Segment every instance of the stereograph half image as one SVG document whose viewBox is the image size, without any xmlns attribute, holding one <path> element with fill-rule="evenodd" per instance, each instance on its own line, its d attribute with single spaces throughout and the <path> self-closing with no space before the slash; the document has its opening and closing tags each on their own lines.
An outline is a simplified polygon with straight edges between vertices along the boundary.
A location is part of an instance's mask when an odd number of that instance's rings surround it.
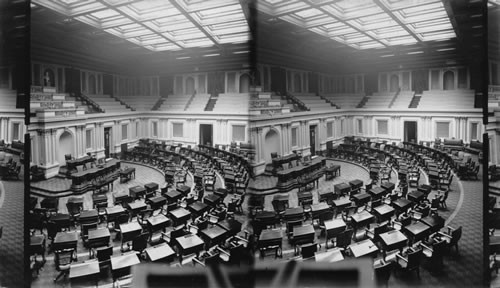
<svg viewBox="0 0 500 288">
<path fill-rule="evenodd" d="M 500 287 L 500 231 L 500 67 L 499 31 L 500 1 L 494 0 L 122 0 L 8 0 L 1 3 L 0 108 L 0 287 Z"/>
</svg>

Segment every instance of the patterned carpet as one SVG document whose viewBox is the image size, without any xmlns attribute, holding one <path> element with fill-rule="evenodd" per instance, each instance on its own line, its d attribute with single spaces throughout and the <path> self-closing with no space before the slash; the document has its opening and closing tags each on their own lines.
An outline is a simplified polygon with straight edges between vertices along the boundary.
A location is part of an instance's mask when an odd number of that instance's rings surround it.
<svg viewBox="0 0 500 288">
<path fill-rule="evenodd" d="M 5 195 L 1 195 L 4 199 L 3 204 L 0 208 L 0 226 L 3 226 L 3 233 L 0 239 L 0 287 L 23 287 L 24 283 L 24 236 L 24 225 L 23 221 L 24 215 L 24 182 L 17 180 L 7 180 L 2 182 L 5 189 Z"/>
</svg>

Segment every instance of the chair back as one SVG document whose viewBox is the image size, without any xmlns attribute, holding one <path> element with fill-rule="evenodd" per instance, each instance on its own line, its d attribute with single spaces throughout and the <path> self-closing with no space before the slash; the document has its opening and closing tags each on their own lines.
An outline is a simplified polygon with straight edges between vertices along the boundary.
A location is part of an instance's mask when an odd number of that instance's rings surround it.
<svg viewBox="0 0 500 288">
<path fill-rule="evenodd" d="M 170 235 L 171 239 L 174 239 L 185 235 L 186 234 L 184 230 L 185 226 L 184 225 L 180 225 L 180 226 L 174 228 L 174 230 L 172 230 Z"/>
<path fill-rule="evenodd" d="M 286 222 L 286 227 L 287 231 L 289 234 L 292 233 L 294 227 L 297 226 L 302 226 L 303 222 L 302 220 L 293 220 L 295 221 L 290 221 Z"/>
<path fill-rule="evenodd" d="M 420 263 L 421 257 L 423 253 L 422 249 L 418 249 L 407 254 L 407 258 L 408 262 L 407 265 L 407 269 L 410 270 L 418 269 L 420 265 Z"/>
<path fill-rule="evenodd" d="M 318 249 L 318 244 L 316 243 L 312 243 L 310 244 L 306 244 L 301 246 L 301 255 L 303 259 L 310 258 L 314 256 Z"/>
<path fill-rule="evenodd" d="M 47 235 L 48 239 L 54 239 L 58 231 L 58 227 L 56 223 L 53 221 L 48 221 L 47 224 Z"/>
<path fill-rule="evenodd" d="M 54 251 L 55 255 L 54 262 L 55 260 L 56 270 L 58 271 L 62 271 L 69 270 L 73 259 L 74 250 L 75 249 L 71 248 L 70 249 L 66 249 L 58 250 Z"/>
<path fill-rule="evenodd" d="M 128 213 L 125 213 L 121 214 L 116 218 L 114 226 L 116 227 L 120 224 L 123 224 L 128 223 L 129 219 L 129 217 Z"/>
<path fill-rule="evenodd" d="M 113 255 L 113 246 L 106 246 L 108 247 L 97 248 L 96 251 L 96 257 L 100 264 L 103 262 L 105 263 L 110 261 L 110 257 Z"/>
<path fill-rule="evenodd" d="M 456 245 L 461 238 L 462 234 L 462 226 L 459 226 L 457 229 L 453 230 L 451 234 L 451 238 L 450 245 L 452 246 Z"/>
<path fill-rule="evenodd" d="M 337 241 L 336 246 L 338 247 L 345 248 L 351 244 L 352 234 L 353 236 L 354 230 L 352 229 L 348 229 L 344 231 L 337 236 Z"/>
<path fill-rule="evenodd" d="M 147 247 L 149 235 L 148 233 L 142 233 L 134 238 L 132 242 L 132 248 L 134 251 L 141 252 Z"/>
<path fill-rule="evenodd" d="M 88 231 L 92 229 L 97 229 L 98 225 L 98 224 L 96 221 L 95 223 L 81 224 L 81 232 L 84 237 L 88 236 Z"/>
<path fill-rule="evenodd" d="M 391 272 L 393 266 L 393 262 L 388 262 L 379 266 L 374 269 L 377 286 L 387 286 L 387 284 L 390 278 Z"/>
</svg>

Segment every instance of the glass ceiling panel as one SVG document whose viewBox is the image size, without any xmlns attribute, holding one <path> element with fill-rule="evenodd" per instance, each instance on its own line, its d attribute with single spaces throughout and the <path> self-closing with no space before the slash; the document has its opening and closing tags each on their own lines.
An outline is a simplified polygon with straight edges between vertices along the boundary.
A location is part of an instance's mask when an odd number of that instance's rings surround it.
<svg viewBox="0 0 500 288">
<path fill-rule="evenodd" d="M 55 11 L 69 17 L 97 28 L 153 51 L 175 50 L 188 47 L 202 47 L 228 43 L 241 43 L 249 40 L 249 28 L 239 0 L 138 0 L 33 0 L 33 3 Z M 279 2 L 271 1 L 273 5 Z"/>
<path fill-rule="evenodd" d="M 349 0 L 327 1 L 313 1 L 309 0 L 293 1 L 264 0 L 256 6 L 260 11 L 288 22 L 318 34 L 358 49 L 380 48 L 386 46 L 414 44 L 418 42 L 442 40 L 456 37 L 448 15 L 441 0 Z"/>
</svg>

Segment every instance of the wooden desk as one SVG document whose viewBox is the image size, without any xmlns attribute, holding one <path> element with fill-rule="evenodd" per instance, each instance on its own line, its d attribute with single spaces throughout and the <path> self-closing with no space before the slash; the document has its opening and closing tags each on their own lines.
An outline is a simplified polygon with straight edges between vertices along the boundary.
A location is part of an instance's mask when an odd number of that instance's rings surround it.
<svg viewBox="0 0 500 288">
<path fill-rule="evenodd" d="M 120 183 L 122 182 L 126 182 L 132 179 L 132 174 L 134 179 L 135 177 L 135 173 L 136 169 L 132 167 L 129 167 L 121 171 L 120 172 Z"/>
<path fill-rule="evenodd" d="M 234 219 L 225 219 L 225 220 L 218 222 L 216 225 L 228 231 L 228 236 L 233 236 L 240 232 L 241 231 L 242 223 Z"/>
<path fill-rule="evenodd" d="M 160 209 L 167 203 L 167 199 L 165 197 L 161 196 L 155 196 L 148 199 L 150 206 L 151 204 L 151 208 L 154 212 L 154 210 Z"/>
<path fill-rule="evenodd" d="M 313 200 L 312 199 L 312 193 L 309 191 L 304 191 L 300 192 L 300 190 L 297 194 L 299 204 L 300 203 L 303 201 Z"/>
<path fill-rule="evenodd" d="M 331 191 L 320 191 L 319 194 L 319 200 L 320 202 L 327 201 L 332 201 L 334 197 L 334 193 Z"/>
<path fill-rule="evenodd" d="M 351 200 L 346 197 L 342 197 L 332 201 L 333 202 L 333 206 L 337 208 L 337 209 L 341 209 L 349 207 L 351 204 Z"/>
<path fill-rule="evenodd" d="M 324 222 L 325 228 L 325 245 L 327 245 L 328 241 L 331 239 L 336 237 L 346 229 L 346 224 L 342 218 L 335 218 L 331 220 L 329 220 Z"/>
<path fill-rule="evenodd" d="M 352 244 L 347 247 L 351 250 L 352 254 L 355 258 L 357 258 L 365 256 L 369 256 L 373 257 L 376 256 L 378 252 L 378 248 L 369 238 L 365 240 Z"/>
<path fill-rule="evenodd" d="M 325 180 L 332 179 L 336 177 L 336 176 L 340 176 L 341 172 L 341 166 L 339 165 L 331 165 L 333 166 L 326 167 L 325 170 Z"/>
<path fill-rule="evenodd" d="M 209 206 L 206 204 L 199 201 L 196 201 L 194 202 L 188 206 L 189 212 L 190 210 L 193 215 L 193 217 L 196 217 L 201 215 L 209 209 Z"/>
<path fill-rule="evenodd" d="M 351 191 L 359 190 L 363 185 L 363 181 L 359 180 L 360 179 L 357 179 L 350 181 L 349 184 L 351 188 Z"/>
<path fill-rule="evenodd" d="M 368 193 L 372 195 L 374 199 L 378 199 L 384 196 L 387 192 L 387 190 L 381 187 L 377 186 L 378 187 L 373 187 Z"/>
<path fill-rule="evenodd" d="M 331 208 L 328 204 L 324 202 L 319 202 L 321 203 L 310 205 L 311 209 L 312 217 L 315 218 L 319 217 L 319 215 L 330 210 L 331 210 Z"/>
<path fill-rule="evenodd" d="M 174 226 L 177 226 L 187 222 L 191 216 L 191 213 L 187 210 L 183 208 L 179 208 L 169 212 L 169 214 L 173 222 Z"/>
<path fill-rule="evenodd" d="M 128 223 L 120 224 L 121 236 L 121 241 L 122 245 L 127 242 L 131 241 L 137 236 L 141 234 L 142 230 L 142 228 L 140 224 L 136 222 L 132 222 Z"/>
<path fill-rule="evenodd" d="M 420 219 L 420 223 L 421 222 L 427 225 L 431 228 L 431 233 L 438 232 L 440 229 L 444 227 L 445 219 L 437 215 L 430 215 Z"/>
<path fill-rule="evenodd" d="M 99 218 L 98 217 L 98 211 L 95 209 L 91 209 L 93 210 L 87 210 L 81 211 L 79 218 L 79 222 L 80 224 L 85 223 L 93 223 L 98 222 Z"/>
<path fill-rule="evenodd" d="M 315 255 L 315 261 L 318 262 L 322 262 L 331 263 L 340 261 L 344 260 L 343 254 L 339 248 L 335 248 L 332 250 L 328 251 L 319 253 Z"/>
<path fill-rule="evenodd" d="M 419 222 L 406 226 L 403 228 L 403 232 L 411 239 L 412 243 L 425 239 L 429 234 L 430 232 L 430 226 L 427 225 L 421 222 Z"/>
<path fill-rule="evenodd" d="M 203 202 L 213 207 L 217 205 L 222 199 L 218 195 L 212 194 L 211 194 L 204 197 Z"/>
<path fill-rule="evenodd" d="M 112 207 L 107 207 L 105 210 L 107 217 L 107 222 L 109 223 L 114 221 L 117 217 L 123 213 L 125 213 L 125 209 L 121 205 L 117 205 Z"/>
<path fill-rule="evenodd" d="M 398 214 L 403 212 L 407 210 L 412 205 L 412 201 L 409 200 L 405 198 L 399 198 L 397 199 L 390 204 L 395 208 L 398 213 Z"/>
<path fill-rule="evenodd" d="M 366 204 L 371 201 L 371 196 L 367 193 L 359 193 L 357 194 L 356 194 L 351 197 L 355 203 L 356 206 L 358 207 L 362 206 Z"/>
<path fill-rule="evenodd" d="M 179 249 L 179 254 L 180 262 L 182 262 L 182 256 L 184 255 L 188 255 L 194 253 L 198 254 L 203 248 L 205 243 L 204 242 L 201 238 L 196 235 L 190 234 L 176 238 L 177 245 Z"/>
<path fill-rule="evenodd" d="M 58 232 L 55 237 L 52 246 L 52 250 L 59 250 L 72 248 L 76 250 L 77 248 L 78 237 L 78 233 L 75 231 L 71 231 L 67 232 Z"/>
<path fill-rule="evenodd" d="M 101 228 L 93 229 L 88 231 L 88 246 L 91 248 L 95 248 L 109 245 L 110 237 L 110 233 L 108 228 L 107 227 L 103 227 Z"/>
<path fill-rule="evenodd" d="M 379 236 L 383 245 L 384 249 L 384 253 L 388 251 L 391 251 L 397 249 L 402 250 L 402 248 L 406 246 L 408 239 L 404 234 L 397 230 L 393 230 L 388 232 L 380 234 Z"/>
<path fill-rule="evenodd" d="M 261 256 L 262 254 L 265 249 L 267 249 L 271 247 L 277 247 L 277 249 L 276 256 L 280 256 L 281 258 L 282 242 L 282 234 L 281 230 L 266 229 L 261 232 L 257 245 L 259 250 L 261 251 Z"/>
<path fill-rule="evenodd" d="M 145 249 L 146 256 L 148 260 L 153 262 L 157 261 L 161 261 L 164 260 L 169 261 L 173 259 L 175 255 L 175 251 L 166 243 L 163 243 L 156 245 Z"/>
<path fill-rule="evenodd" d="M 392 207 L 386 204 L 383 204 L 374 208 L 373 209 L 375 214 L 378 220 L 378 222 L 382 222 L 388 220 L 394 215 L 395 209 Z"/>
<path fill-rule="evenodd" d="M 119 255 L 113 256 L 110 257 L 111 262 L 111 266 L 113 278 L 113 281 L 122 276 L 130 274 L 130 269 L 131 267 L 140 263 L 140 261 L 135 251 L 130 252 Z"/>
<path fill-rule="evenodd" d="M 45 263 L 46 240 L 44 235 L 34 235 L 30 237 L 30 249 L 29 253 L 30 256 L 35 255 L 41 255 L 43 260 L 43 263 Z"/>
<path fill-rule="evenodd" d="M 390 193 L 394 190 L 395 186 L 395 183 L 389 182 L 385 182 L 380 185 L 383 189 L 384 189 L 389 193 Z"/>
<path fill-rule="evenodd" d="M 351 186 L 349 184 L 345 183 L 341 183 L 334 185 L 334 190 L 335 194 L 341 195 L 345 195 L 350 193 L 349 192 L 351 191 Z"/>
<path fill-rule="evenodd" d="M 132 216 L 132 217 L 136 215 L 141 211 L 147 209 L 147 205 L 142 201 L 138 200 L 135 201 L 127 204 L 128 209 L 130 212 Z"/>
<path fill-rule="evenodd" d="M 97 259 L 91 259 L 84 262 L 76 263 L 72 263 L 70 266 L 70 270 L 69 277 L 71 282 L 71 286 L 74 287 L 80 285 L 89 285 L 88 280 L 93 278 L 97 282 L 99 278 L 98 278 L 100 271 L 99 263 Z"/>
<path fill-rule="evenodd" d="M 183 196 L 183 194 L 182 193 L 175 190 L 171 190 L 166 193 L 164 193 L 164 195 L 166 198 L 168 203 L 174 203 L 181 199 Z"/>
<path fill-rule="evenodd" d="M 357 213 L 351 216 L 352 225 L 354 229 L 359 229 L 357 228 L 361 227 L 365 226 L 373 221 L 374 217 L 372 214 L 366 211 L 361 211 L 363 212 Z"/>
<path fill-rule="evenodd" d="M 294 226 L 293 229 L 293 243 L 295 246 L 310 243 L 314 243 L 315 239 L 315 231 L 313 225 L 309 224 L 301 226 Z"/>
<path fill-rule="evenodd" d="M 424 199 L 425 195 L 423 192 L 416 190 L 412 191 L 407 194 L 408 199 L 416 203 L 420 202 L 421 201 Z"/>
<path fill-rule="evenodd" d="M 181 194 L 185 196 L 190 193 L 191 188 L 189 186 L 185 185 L 181 185 L 177 187 L 176 190 L 181 193 Z"/>
<path fill-rule="evenodd" d="M 144 185 L 145 190 L 146 188 L 146 193 L 149 193 L 154 192 L 158 190 L 159 186 L 158 184 L 154 182 L 151 182 Z"/>
<path fill-rule="evenodd" d="M 284 214 L 283 217 L 285 221 L 300 220 L 302 220 L 304 215 L 304 212 L 302 207 L 294 207 L 292 208 L 288 208 L 286 209 Z"/>
<path fill-rule="evenodd" d="M 133 199 L 137 199 L 145 196 L 146 190 L 144 187 L 139 186 L 135 186 L 130 188 L 129 189 L 129 194 Z"/>
<path fill-rule="evenodd" d="M 215 225 L 215 226 L 200 231 L 200 235 L 205 242 L 206 244 L 206 250 L 220 243 L 225 240 L 225 238 L 228 232 L 229 231 L 219 226 Z"/>
<path fill-rule="evenodd" d="M 160 230 L 164 231 L 166 226 L 168 226 L 170 220 L 164 215 L 162 214 L 157 214 L 159 215 L 149 217 L 147 220 L 147 224 L 148 230 L 150 234 L 150 238 L 151 238 L 153 233 Z"/>
</svg>

